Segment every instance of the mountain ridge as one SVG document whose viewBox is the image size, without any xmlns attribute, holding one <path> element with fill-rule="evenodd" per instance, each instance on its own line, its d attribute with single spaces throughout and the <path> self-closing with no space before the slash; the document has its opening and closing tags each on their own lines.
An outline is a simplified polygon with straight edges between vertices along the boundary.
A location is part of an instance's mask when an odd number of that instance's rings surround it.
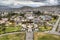
<svg viewBox="0 0 60 40">
<path fill-rule="evenodd" d="M 20 10 L 31 9 L 31 10 L 34 9 L 43 9 L 54 8 L 59 8 L 60 10 L 60 5 L 48 6 L 43 6 L 37 7 L 25 6 L 17 8 L 12 8 L 8 6 L 4 6 L 0 5 L 0 11 L 5 10 L 11 11 L 12 10 Z"/>
</svg>

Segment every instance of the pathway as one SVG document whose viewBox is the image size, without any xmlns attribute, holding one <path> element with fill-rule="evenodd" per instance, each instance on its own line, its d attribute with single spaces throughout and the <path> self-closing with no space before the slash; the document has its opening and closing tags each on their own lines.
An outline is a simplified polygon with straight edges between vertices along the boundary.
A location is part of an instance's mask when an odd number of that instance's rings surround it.
<svg viewBox="0 0 60 40">
<path fill-rule="evenodd" d="M 27 31 L 26 34 L 26 40 L 33 40 L 33 31 L 31 31 Z M 30 29 L 31 30 L 32 30 L 32 28 Z M 29 30 L 29 28 L 27 29 Z"/>
</svg>

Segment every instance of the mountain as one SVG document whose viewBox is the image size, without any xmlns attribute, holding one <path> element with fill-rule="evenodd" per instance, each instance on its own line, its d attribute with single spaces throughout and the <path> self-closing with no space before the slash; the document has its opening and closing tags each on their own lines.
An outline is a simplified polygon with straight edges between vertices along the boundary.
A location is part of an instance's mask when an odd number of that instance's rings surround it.
<svg viewBox="0 0 60 40">
<path fill-rule="evenodd" d="M 60 9 L 60 5 L 54 5 L 52 6 L 45 6 L 37 7 L 37 9 L 47 9 L 45 10 L 50 9 L 48 10 L 56 9 L 54 10 L 59 9 Z"/>
<path fill-rule="evenodd" d="M 39 11 L 37 10 L 42 11 L 60 11 L 60 5 L 55 5 L 51 6 L 45 6 L 35 7 L 25 6 L 20 8 L 20 10 L 25 11 Z"/>
<path fill-rule="evenodd" d="M 16 11 L 21 10 L 28 11 L 39 10 L 48 10 L 46 11 L 50 10 L 51 10 L 51 11 L 60 9 L 60 5 L 56 5 L 50 6 L 43 6 L 37 7 L 25 6 L 18 8 L 12 8 L 8 6 L 6 6 L 0 5 L 0 11 Z"/>
<path fill-rule="evenodd" d="M 20 8 L 21 10 L 24 9 L 32 9 L 33 7 L 28 6 L 24 6 Z"/>
<path fill-rule="evenodd" d="M 1 5 L 0 6 L 0 11 L 4 11 L 2 12 L 7 11 L 11 11 L 21 9 L 19 8 L 13 8 L 9 6 Z"/>
<path fill-rule="evenodd" d="M 11 7 L 0 5 L 0 11 L 11 10 Z"/>
</svg>

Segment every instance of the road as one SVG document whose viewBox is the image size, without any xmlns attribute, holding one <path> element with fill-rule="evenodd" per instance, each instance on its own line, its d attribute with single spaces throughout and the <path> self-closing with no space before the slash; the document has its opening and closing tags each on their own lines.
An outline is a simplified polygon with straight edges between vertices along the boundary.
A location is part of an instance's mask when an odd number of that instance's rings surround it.
<svg viewBox="0 0 60 40">
<path fill-rule="evenodd" d="M 44 33 L 51 34 L 60 35 L 60 33 L 56 32 L 42 32 Z"/>
<path fill-rule="evenodd" d="M 29 33 L 27 30 L 26 35 L 26 40 L 33 40 L 33 31 L 29 31 Z M 29 28 L 28 27 L 28 29 L 29 29 Z M 32 30 L 32 29 L 31 28 L 31 30 Z"/>
<path fill-rule="evenodd" d="M 23 33 L 25 32 L 11 32 L 13 33 L 9 33 L 1 34 L 0 36 L 8 35 L 13 34 Z"/>
</svg>

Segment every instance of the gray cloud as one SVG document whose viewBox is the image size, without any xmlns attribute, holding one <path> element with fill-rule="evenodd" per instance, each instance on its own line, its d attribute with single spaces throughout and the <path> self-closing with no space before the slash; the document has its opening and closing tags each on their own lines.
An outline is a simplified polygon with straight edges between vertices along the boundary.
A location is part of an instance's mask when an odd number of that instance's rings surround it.
<svg viewBox="0 0 60 40">
<path fill-rule="evenodd" d="M 59 5 L 60 5 L 60 0 L 57 0 Z"/>
<path fill-rule="evenodd" d="M 36 7 L 40 6 L 53 5 L 60 5 L 60 0 L 0 0 L 0 5 L 5 5 L 9 6 L 14 7 L 27 6 L 31 6 Z"/>
<path fill-rule="evenodd" d="M 31 1 L 38 2 L 45 2 L 47 0 L 33 0 Z"/>
</svg>

